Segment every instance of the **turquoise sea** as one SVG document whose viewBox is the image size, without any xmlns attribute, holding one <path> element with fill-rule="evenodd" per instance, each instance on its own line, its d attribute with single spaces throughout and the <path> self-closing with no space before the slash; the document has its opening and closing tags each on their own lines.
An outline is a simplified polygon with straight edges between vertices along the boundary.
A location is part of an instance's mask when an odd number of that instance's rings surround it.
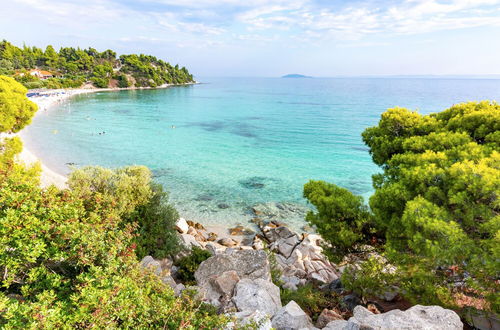
<svg viewBox="0 0 500 330">
<path fill-rule="evenodd" d="M 50 167 L 61 173 L 69 173 L 68 163 L 114 167 L 132 164 L 144 164 L 152 169 L 156 180 L 164 185 L 182 215 L 203 222 L 229 226 L 247 221 L 253 216 L 249 209 L 253 205 L 266 202 L 289 202 L 306 206 L 301 187 L 310 179 L 320 179 L 336 183 L 368 198 L 372 192 L 371 175 L 379 170 L 373 163 L 360 135 L 365 128 L 376 124 L 382 112 L 391 107 L 400 106 L 417 110 L 425 114 L 442 110 L 454 104 L 470 100 L 500 100 L 500 80 L 486 79 L 363 78 L 299 79 L 265 78 L 198 78 L 203 84 L 165 89 L 104 92 L 76 96 L 72 100 L 36 118 L 25 134 L 25 139 L 30 149 Z M 302 214 L 288 215 L 286 221 L 298 226 L 302 221 Z"/>
</svg>

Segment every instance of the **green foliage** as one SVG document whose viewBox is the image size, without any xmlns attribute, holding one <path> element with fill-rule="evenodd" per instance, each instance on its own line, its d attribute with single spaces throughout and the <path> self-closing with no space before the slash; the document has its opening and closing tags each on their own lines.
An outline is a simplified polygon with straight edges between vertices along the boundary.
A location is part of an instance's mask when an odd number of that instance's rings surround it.
<svg viewBox="0 0 500 330">
<path fill-rule="evenodd" d="M 148 254 L 158 259 L 174 255 L 182 250 L 178 237 L 176 233 L 175 224 L 179 216 L 178 212 L 172 205 L 168 203 L 168 194 L 163 191 L 163 187 L 159 184 L 151 183 L 152 195 L 146 204 L 138 206 L 135 211 L 128 219 L 129 222 L 138 223 L 138 235 L 135 241 L 137 246 L 136 253 L 140 259 Z"/>
<path fill-rule="evenodd" d="M 149 271 L 140 268 L 134 247 L 137 242 L 142 242 L 140 235 L 163 234 L 156 226 L 169 222 L 176 212 L 165 203 L 165 193 L 150 184 L 151 174 L 145 167 L 130 167 L 113 171 L 100 168 L 84 168 L 71 175 L 70 184 L 74 190 L 59 190 L 53 186 L 43 190 L 39 186 L 39 165 L 28 169 L 15 161 L 15 156 L 23 147 L 18 137 L 0 140 L 0 274 L 0 329 L 68 329 L 79 328 L 109 329 L 124 328 L 213 329 L 224 328 L 228 318 L 218 316 L 213 308 L 195 299 L 193 292 L 187 292 L 180 298 L 175 297 L 170 287 Z M 162 215 L 157 223 L 149 224 L 154 215 L 164 210 L 168 215 Z M 16 113 L 8 112 L 7 116 L 16 117 Z"/>
<path fill-rule="evenodd" d="M 4 40 L 0 42 L 0 74 L 13 75 L 28 88 L 38 88 L 42 87 L 53 88 L 69 88 L 80 87 L 85 81 L 91 81 L 96 87 L 105 88 L 109 86 L 110 80 L 113 76 L 117 77 L 119 88 L 127 87 L 131 85 L 125 74 L 130 74 L 136 81 L 135 87 L 155 87 L 165 84 L 180 84 L 193 82 L 193 77 L 185 67 L 181 68 L 177 65 L 173 66 L 152 56 L 144 55 L 123 55 L 118 58 L 115 52 L 111 50 L 100 52 L 93 48 L 84 49 L 68 47 L 63 47 L 58 52 L 50 45 L 46 47 L 45 51 L 36 47 L 27 47 L 19 48 Z M 30 75 L 15 75 L 16 71 L 28 70 L 38 68 L 50 71 L 56 78 L 41 80 Z"/>
<path fill-rule="evenodd" d="M 166 84 L 178 84 L 191 82 L 193 81 L 193 77 L 184 67 L 180 69 L 177 65 L 173 68 L 170 64 L 158 59 L 155 57 L 142 54 L 138 55 L 132 54 L 134 55 L 123 55 L 119 57 L 123 65 L 121 71 L 132 75 L 136 81 L 136 86 L 145 87 L 149 86 L 154 87 Z"/>
<path fill-rule="evenodd" d="M 489 303 L 486 307 L 494 311 L 500 311 L 500 302 L 495 292 L 499 291 L 498 275 L 500 271 L 500 199 L 500 105 L 485 101 L 459 104 L 439 113 L 424 116 L 402 108 L 390 109 L 382 115 L 378 126 L 366 129 L 363 136 L 375 163 L 382 167 L 384 172 L 373 177 L 375 192 L 370 199 L 370 206 L 373 213 L 373 230 L 376 236 L 385 240 L 385 254 L 389 261 L 398 267 L 399 280 L 408 297 L 419 303 L 435 303 L 437 299 L 444 305 L 452 303 L 456 290 L 453 279 L 461 279 L 467 283 L 464 292 L 474 292 L 478 299 L 488 299 Z M 343 222 L 344 214 L 350 215 L 357 212 L 355 207 L 351 212 L 342 211 L 340 215 L 330 218 L 332 222 Z M 331 234 L 327 239 L 334 242 L 338 225 L 331 225 L 324 230 Z M 355 230 L 359 228 L 354 221 L 350 226 Z M 336 204 L 334 200 L 326 203 Z"/>
<path fill-rule="evenodd" d="M 283 306 L 294 300 L 306 313 L 312 317 L 318 317 L 324 308 L 332 309 L 338 305 L 337 298 L 332 295 L 321 290 L 309 283 L 303 286 L 299 286 L 297 290 L 295 291 L 288 289 L 281 289 L 281 299 Z"/>
<path fill-rule="evenodd" d="M 347 266 L 342 276 L 342 282 L 345 288 L 348 290 L 354 291 L 364 297 L 375 297 L 379 295 L 383 295 L 392 286 L 400 286 L 396 272 L 393 266 L 389 265 L 385 259 L 380 257 L 372 256 L 355 266 Z"/>
<path fill-rule="evenodd" d="M 118 87 L 121 88 L 127 88 L 131 85 L 127 78 L 128 77 L 124 74 L 119 74 L 116 78 L 118 82 Z"/>
<path fill-rule="evenodd" d="M 316 207 L 317 212 L 310 211 L 305 218 L 310 224 L 314 225 L 323 238 L 332 244 L 332 248 L 327 250 L 335 261 L 340 261 L 343 255 L 355 250 L 357 244 L 367 240 L 369 237 L 369 226 L 371 219 L 371 215 L 363 201 L 362 197 L 356 196 L 346 189 L 337 186 L 323 181 L 311 181 L 304 186 L 304 197 Z"/>
<path fill-rule="evenodd" d="M 266 251 L 270 267 L 271 280 L 276 286 L 281 287 L 284 283 L 281 279 L 282 273 L 281 269 L 276 259 L 276 254 L 273 252 L 266 249 Z"/>
<path fill-rule="evenodd" d="M 145 205 L 152 198 L 151 181 L 151 173 L 148 168 L 141 166 L 132 166 L 116 169 L 115 170 L 101 167 L 93 167 L 89 166 L 73 171 L 68 180 L 68 184 L 72 191 L 83 200 L 87 201 L 86 206 L 87 210 L 100 214 L 112 214 L 118 216 L 127 216 L 133 213 L 138 206 Z"/>
<path fill-rule="evenodd" d="M 178 277 L 183 283 L 190 284 L 195 284 L 194 272 L 198 269 L 200 264 L 211 256 L 210 252 L 206 250 L 196 247 L 192 247 L 190 254 L 186 256 L 179 259 L 175 264 L 178 268 Z"/>
<path fill-rule="evenodd" d="M 26 98 L 27 89 L 13 79 L 5 76 L 0 76 L 0 132 L 5 132 L 9 133 L 13 132 L 17 132 L 30 123 L 32 117 L 37 110 L 37 105 Z"/>
</svg>

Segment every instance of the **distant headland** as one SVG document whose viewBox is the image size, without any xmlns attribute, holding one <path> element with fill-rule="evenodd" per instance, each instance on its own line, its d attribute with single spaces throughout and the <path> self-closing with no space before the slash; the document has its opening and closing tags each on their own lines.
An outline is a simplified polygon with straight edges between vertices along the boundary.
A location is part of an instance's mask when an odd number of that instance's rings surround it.
<svg viewBox="0 0 500 330">
<path fill-rule="evenodd" d="M 309 76 L 298 74 L 288 74 L 281 77 L 282 78 L 311 78 L 313 77 Z"/>
</svg>

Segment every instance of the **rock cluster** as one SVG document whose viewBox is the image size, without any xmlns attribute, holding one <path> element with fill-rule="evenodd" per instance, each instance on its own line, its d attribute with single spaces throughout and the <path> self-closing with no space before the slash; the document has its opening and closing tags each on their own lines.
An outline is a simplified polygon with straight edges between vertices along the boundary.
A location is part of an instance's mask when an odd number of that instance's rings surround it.
<svg viewBox="0 0 500 330">
<path fill-rule="evenodd" d="M 463 324 L 456 313 L 438 306 L 424 306 L 416 305 L 405 311 L 398 310 L 393 310 L 386 313 L 374 314 L 367 309 L 361 306 L 355 306 L 353 316 L 348 321 L 342 320 L 336 320 L 329 323 L 322 329 L 335 330 L 351 330 L 392 329 L 401 329 L 416 330 L 420 329 L 439 330 L 454 330 L 463 329 Z"/>
<path fill-rule="evenodd" d="M 209 233 L 202 225 L 180 218 L 176 225 L 181 240 L 186 247 L 196 246 L 210 251 L 212 256 L 200 264 L 194 275 L 197 284 L 196 289 L 200 299 L 217 307 L 220 313 L 225 313 L 233 317 L 235 321 L 229 328 L 251 325 L 263 330 L 272 329 L 283 330 L 306 329 L 462 329 L 463 326 L 457 314 L 437 306 L 415 306 L 405 311 L 393 310 L 386 313 L 374 313 L 360 305 L 361 301 L 355 295 L 346 295 L 356 298 L 345 302 L 354 313 L 350 319 L 346 320 L 335 310 L 324 309 L 318 318 L 314 327 L 311 319 L 295 301 L 290 301 L 286 306 L 282 306 L 279 287 L 271 281 L 271 266 L 268 253 L 263 250 L 267 246 L 274 252 L 275 264 L 282 272 L 282 287 L 295 290 L 301 285 L 313 282 L 328 290 L 335 292 L 343 291 L 339 278 L 340 272 L 335 265 L 329 262 L 323 254 L 321 236 L 313 234 L 297 234 L 282 224 L 271 221 L 267 223 L 259 222 L 260 233 L 255 233 L 240 226 L 233 229 L 231 233 L 244 236 L 241 240 L 228 237 L 219 237 L 214 233 Z M 141 267 L 152 271 L 178 295 L 185 289 L 184 284 L 175 282 L 175 268 L 170 260 L 156 260 L 147 255 L 140 263 Z"/>
<path fill-rule="evenodd" d="M 302 285 L 310 281 L 315 281 L 323 284 L 330 283 L 338 278 L 339 274 L 335 267 L 323 254 L 323 250 L 321 246 L 322 240 L 319 235 L 311 234 L 305 234 L 299 235 L 288 228 L 284 226 L 271 223 L 261 227 L 263 234 L 270 243 L 270 249 L 276 252 L 276 260 L 283 274 L 282 280 L 286 283 L 286 288 L 292 289 L 296 289 L 298 285 Z"/>
</svg>

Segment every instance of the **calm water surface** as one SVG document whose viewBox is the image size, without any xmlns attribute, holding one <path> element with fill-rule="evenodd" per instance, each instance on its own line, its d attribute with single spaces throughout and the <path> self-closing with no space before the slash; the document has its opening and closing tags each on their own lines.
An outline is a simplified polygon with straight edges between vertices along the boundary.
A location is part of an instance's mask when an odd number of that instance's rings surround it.
<svg viewBox="0 0 500 330">
<path fill-rule="evenodd" d="M 360 135 L 365 128 L 376 124 L 382 112 L 391 107 L 401 106 L 427 113 L 439 111 L 459 102 L 485 99 L 500 100 L 500 80 L 371 78 L 307 79 L 254 78 L 205 78 L 200 85 L 154 90 L 103 92 L 79 96 L 51 111 L 36 118 L 26 134 L 27 144 L 48 166 L 65 173 L 69 172 L 68 163 L 114 167 L 132 164 L 144 164 L 152 169 L 156 179 L 166 187 L 182 215 L 209 223 L 232 225 L 245 222 L 252 217 L 248 207 L 262 202 L 289 202 L 306 205 L 302 197 L 302 186 L 310 179 L 320 179 L 336 183 L 366 197 L 372 193 L 371 176 L 379 170 L 372 162 Z M 301 215 L 288 217 L 287 221 L 297 226 L 301 223 Z"/>
</svg>

